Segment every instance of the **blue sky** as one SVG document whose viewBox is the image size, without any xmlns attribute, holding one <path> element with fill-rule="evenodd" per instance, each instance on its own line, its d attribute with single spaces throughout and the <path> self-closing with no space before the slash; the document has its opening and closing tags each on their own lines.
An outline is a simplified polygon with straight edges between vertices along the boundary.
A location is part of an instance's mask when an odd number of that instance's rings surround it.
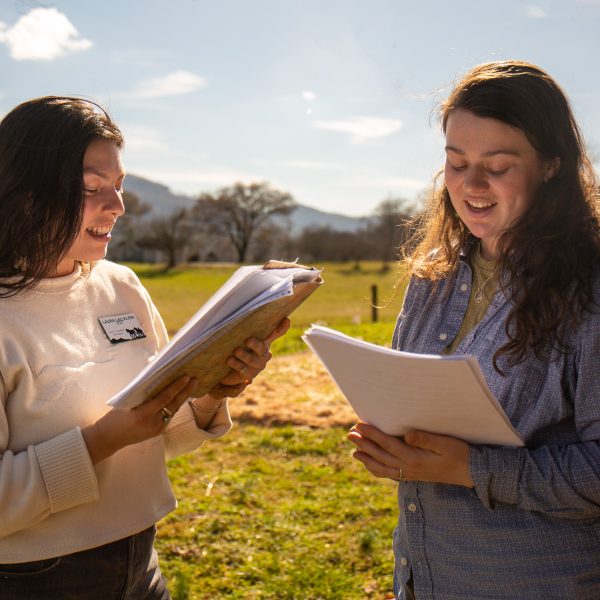
<svg viewBox="0 0 600 600">
<path fill-rule="evenodd" d="M 105 105 L 126 134 L 125 166 L 129 171 L 169 186 L 172 190 L 193 195 L 240 181 L 265 181 L 292 194 L 298 202 L 327 211 L 355 215 L 367 214 L 390 194 L 414 201 L 443 162 L 443 143 L 433 111 L 454 80 L 476 63 L 514 57 L 534 62 L 551 73 L 567 91 L 585 135 L 595 154 L 600 148 L 600 0 L 551 0 L 536 2 L 360 0 L 76 0 L 55 1 L 3 0 L 0 4 L 0 108 L 2 114 L 23 100 L 46 94 L 79 95 L 94 99 Z"/>
</svg>

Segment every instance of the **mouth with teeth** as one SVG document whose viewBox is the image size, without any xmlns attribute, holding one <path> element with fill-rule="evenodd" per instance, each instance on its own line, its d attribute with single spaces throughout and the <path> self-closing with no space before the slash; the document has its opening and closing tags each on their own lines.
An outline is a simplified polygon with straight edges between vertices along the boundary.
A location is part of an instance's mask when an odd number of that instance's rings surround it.
<svg viewBox="0 0 600 600">
<path fill-rule="evenodd" d="M 482 213 L 487 211 L 494 207 L 497 204 L 494 202 L 469 200 L 465 200 L 465 204 L 467 205 L 470 210 L 476 213 Z"/>
<path fill-rule="evenodd" d="M 113 226 L 112 224 L 108 226 L 103 226 L 89 227 L 86 229 L 86 233 L 96 240 L 101 241 L 109 241 L 111 238 L 111 233 Z"/>
</svg>

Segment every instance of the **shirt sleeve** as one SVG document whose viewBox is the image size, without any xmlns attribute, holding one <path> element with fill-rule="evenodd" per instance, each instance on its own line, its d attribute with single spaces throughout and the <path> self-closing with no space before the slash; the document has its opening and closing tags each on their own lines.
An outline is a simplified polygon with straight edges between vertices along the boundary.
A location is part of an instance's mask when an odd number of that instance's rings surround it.
<svg viewBox="0 0 600 600">
<path fill-rule="evenodd" d="M 227 433 L 231 428 L 232 424 L 228 409 L 227 401 L 215 415 L 206 430 L 199 429 L 196 424 L 192 409 L 189 402 L 185 402 L 174 416 L 162 436 L 166 458 L 171 459 L 200 447 L 206 441 L 220 437 Z"/>
<path fill-rule="evenodd" d="M 0 537 L 5 537 L 17 531 L 28 528 L 42 521 L 50 515 L 99 498 L 98 486 L 95 472 L 79 428 L 72 429 L 40 444 L 30 446 L 25 450 L 15 453 L 7 449 L 9 434 L 8 422 L 5 411 L 6 399 L 5 387 L 0 376 Z"/>
<path fill-rule="evenodd" d="M 471 446 L 470 463 L 471 473 L 478 496 L 487 508 L 494 509 L 500 504 L 510 504 L 526 510 L 539 511 L 559 518 L 572 519 L 597 518 L 600 514 L 600 380 L 598 368 L 600 361 L 600 315 L 592 314 L 581 323 L 573 359 L 572 374 L 565 376 L 565 387 L 572 396 L 575 426 L 579 439 L 578 443 L 540 446 L 534 449 L 522 448 L 515 449 Z"/>
</svg>

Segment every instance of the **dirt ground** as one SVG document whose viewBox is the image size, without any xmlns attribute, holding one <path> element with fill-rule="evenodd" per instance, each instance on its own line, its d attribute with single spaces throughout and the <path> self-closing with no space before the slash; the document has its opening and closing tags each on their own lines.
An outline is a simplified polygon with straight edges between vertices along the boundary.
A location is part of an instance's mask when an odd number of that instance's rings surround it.
<svg viewBox="0 0 600 600">
<path fill-rule="evenodd" d="M 349 427 L 357 421 L 357 417 L 320 362 L 311 352 L 272 358 L 268 366 L 240 396 L 229 400 L 230 411 L 233 419 L 242 422 L 252 422 L 270 425 L 277 424 L 289 424 L 320 428 L 335 426 Z"/>
</svg>

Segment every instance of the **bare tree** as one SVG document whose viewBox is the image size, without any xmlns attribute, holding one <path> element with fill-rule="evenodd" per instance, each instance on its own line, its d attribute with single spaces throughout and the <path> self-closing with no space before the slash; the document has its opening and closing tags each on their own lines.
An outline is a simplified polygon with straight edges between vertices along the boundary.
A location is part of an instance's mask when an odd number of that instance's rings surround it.
<svg viewBox="0 0 600 600">
<path fill-rule="evenodd" d="M 169 270 L 176 265 L 180 256 L 188 244 L 192 230 L 192 226 L 189 220 L 188 210 L 184 209 L 178 209 L 168 216 L 155 218 L 148 222 L 142 234 L 138 237 L 137 242 L 141 247 L 158 250 L 166 257 L 166 265 L 165 270 Z"/>
<path fill-rule="evenodd" d="M 151 205 L 142 201 L 135 193 L 125 190 L 122 197 L 125 208 L 125 214 L 119 218 L 113 232 L 113 241 L 109 248 L 109 257 L 116 260 L 139 260 L 140 250 L 137 244 L 137 238 L 142 227 L 142 220 L 152 209 Z"/>
<path fill-rule="evenodd" d="M 193 219 L 209 233 L 219 235 L 226 236 L 235 249 L 238 262 L 245 262 L 249 249 L 252 243 L 275 215 L 287 215 L 295 209 L 295 202 L 290 194 L 272 188 L 269 184 L 263 182 L 248 184 L 237 183 L 233 186 L 224 188 L 214 193 L 202 193 L 193 209 Z"/>
<path fill-rule="evenodd" d="M 360 261 L 377 258 L 378 248 L 372 232 L 367 229 L 361 229 L 354 231 L 338 231 L 326 226 L 313 226 L 305 228 L 297 239 L 298 252 L 302 259 L 312 262 L 326 260 L 345 262 L 353 260 L 356 269 L 360 268 Z"/>
<path fill-rule="evenodd" d="M 407 228 L 406 223 L 415 209 L 415 207 L 406 200 L 401 198 L 396 198 L 390 197 L 379 204 L 374 210 L 375 220 L 374 227 L 376 236 L 379 241 L 380 255 L 384 269 L 388 268 L 388 263 L 397 259 L 399 254 L 400 247 L 407 241 Z"/>
</svg>

